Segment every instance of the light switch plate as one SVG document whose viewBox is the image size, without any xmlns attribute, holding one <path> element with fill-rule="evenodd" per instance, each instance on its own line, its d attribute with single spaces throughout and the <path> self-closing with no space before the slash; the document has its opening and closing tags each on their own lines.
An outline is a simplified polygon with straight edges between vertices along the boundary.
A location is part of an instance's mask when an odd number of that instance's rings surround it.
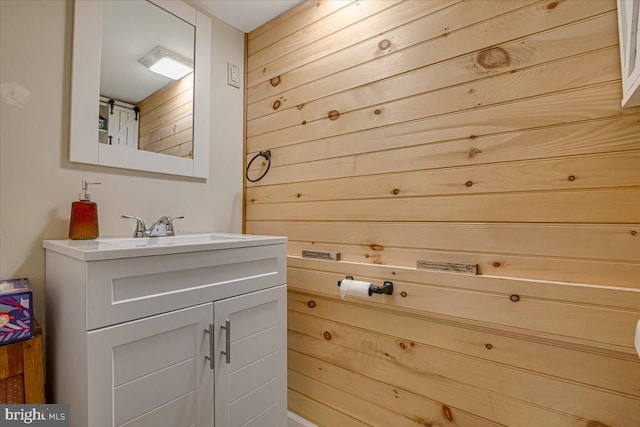
<svg viewBox="0 0 640 427">
<path fill-rule="evenodd" d="M 239 66 L 228 62 L 227 65 L 228 85 L 238 88 L 240 88 L 240 71 Z"/>
</svg>

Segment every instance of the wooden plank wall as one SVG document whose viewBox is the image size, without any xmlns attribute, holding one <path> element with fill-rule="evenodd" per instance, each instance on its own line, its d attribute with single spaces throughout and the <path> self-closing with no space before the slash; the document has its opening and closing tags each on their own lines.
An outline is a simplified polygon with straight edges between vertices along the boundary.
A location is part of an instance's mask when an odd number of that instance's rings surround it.
<svg viewBox="0 0 640 427">
<path fill-rule="evenodd" d="M 193 154 L 193 72 L 181 79 L 169 84 L 143 100 L 139 104 L 140 114 L 139 149 L 181 157 L 192 158 Z"/>
<path fill-rule="evenodd" d="M 248 35 L 246 161 L 262 150 L 270 150 L 273 164 L 265 178 L 246 187 L 246 232 L 288 236 L 289 332 L 289 408 L 319 425 L 334 426 L 640 426 L 640 360 L 632 349 L 635 325 L 640 316 L 640 108 L 620 109 L 621 88 L 615 0 L 471 0 L 308 1 Z M 394 295 L 340 299 L 336 282 L 347 275 L 376 284 L 393 280 Z M 416 260 L 478 264 L 478 275 L 416 270 Z M 302 250 L 340 251 L 341 262 L 301 258 Z M 257 161 L 249 175 L 259 175 L 266 165 Z"/>
</svg>

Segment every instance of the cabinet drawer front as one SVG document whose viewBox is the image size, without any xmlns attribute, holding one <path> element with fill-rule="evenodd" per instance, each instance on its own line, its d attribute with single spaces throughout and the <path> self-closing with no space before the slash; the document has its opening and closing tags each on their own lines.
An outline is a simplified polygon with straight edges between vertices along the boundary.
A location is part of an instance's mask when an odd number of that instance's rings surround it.
<svg viewBox="0 0 640 427">
<path fill-rule="evenodd" d="M 264 246 L 201 252 L 90 262 L 87 267 L 88 280 L 87 293 L 87 331 L 153 315 L 271 287 L 285 283 L 286 271 L 286 245 L 269 245 Z"/>
</svg>

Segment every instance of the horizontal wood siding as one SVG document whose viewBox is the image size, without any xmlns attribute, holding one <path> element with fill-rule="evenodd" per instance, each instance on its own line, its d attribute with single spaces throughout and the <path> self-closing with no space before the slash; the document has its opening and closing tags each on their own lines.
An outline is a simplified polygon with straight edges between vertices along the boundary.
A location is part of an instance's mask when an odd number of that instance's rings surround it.
<svg viewBox="0 0 640 427">
<path fill-rule="evenodd" d="M 193 158 L 193 72 L 180 79 L 171 83 L 159 90 L 142 101 L 137 105 L 140 109 L 140 125 L 139 148 L 148 151 L 181 157 Z"/>
<path fill-rule="evenodd" d="M 262 150 L 271 150 L 272 165 L 263 180 L 246 184 L 246 232 L 288 236 L 289 334 L 289 409 L 322 426 L 532 426 L 637 427 L 640 423 L 640 363 L 633 345 L 634 326 L 640 317 L 640 108 L 620 109 L 621 89 L 615 0 L 397 0 L 307 1 L 248 35 L 246 151 L 247 162 Z M 394 282 L 394 294 L 341 299 L 337 282 L 346 276 L 374 283 Z M 416 269 L 418 260 L 478 265 L 478 275 Z M 340 262 L 302 258 L 302 250 L 340 252 Z M 254 162 L 248 176 L 260 176 L 267 163 Z"/>
</svg>

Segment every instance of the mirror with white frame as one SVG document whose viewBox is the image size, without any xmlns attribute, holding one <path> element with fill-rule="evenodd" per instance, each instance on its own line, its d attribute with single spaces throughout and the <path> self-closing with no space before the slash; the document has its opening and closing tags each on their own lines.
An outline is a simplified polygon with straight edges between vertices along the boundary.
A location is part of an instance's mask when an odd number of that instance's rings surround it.
<svg viewBox="0 0 640 427">
<path fill-rule="evenodd" d="M 70 140 L 70 161 L 138 170 L 204 178 L 209 176 L 209 121 L 210 50 L 211 20 L 184 2 L 159 0 L 102 1 L 75 1 L 74 22 Z M 158 75 L 158 65 L 165 58 L 174 59 L 173 68 L 183 68 L 182 72 L 169 78 Z M 178 99 L 176 106 L 167 101 L 174 97 Z M 114 35 L 114 31 L 122 34 L 125 38 Z M 166 111 L 174 111 L 174 115 L 166 115 Z"/>
</svg>

